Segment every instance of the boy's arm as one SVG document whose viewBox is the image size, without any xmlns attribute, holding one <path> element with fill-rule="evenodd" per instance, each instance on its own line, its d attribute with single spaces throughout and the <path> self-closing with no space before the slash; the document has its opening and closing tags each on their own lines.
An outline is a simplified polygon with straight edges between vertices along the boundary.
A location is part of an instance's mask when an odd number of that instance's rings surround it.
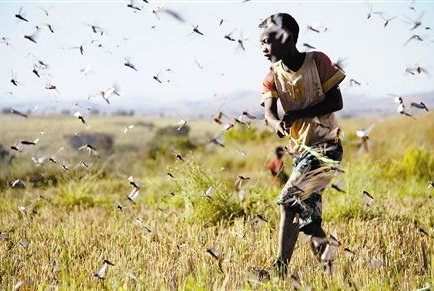
<svg viewBox="0 0 434 291">
<path fill-rule="evenodd" d="M 306 118 L 325 115 L 341 110 L 343 107 L 343 102 L 341 93 L 338 84 L 326 92 L 324 101 L 315 105 L 300 110 L 290 111 L 284 114 L 283 120 L 286 124 L 287 127 L 290 127 L 294 121 L 300 118 Z"/>
<path fill-rule="evenodd" d="M 277 108 L 277 99 L 275 98 L 269 98 L 264 100 L 264 112 L 265 118 L 268 122 L 275 130 L 279 137 L 283 137 L 283 136 L 287 135 L 287 133 L 285 129 L 285 126 L 284 121 L 280 120 L 278 115 Z"/>
<path fill-rule="evenodd" d="M 277 89 L 274 82 L 274 76 L 270 68 L 270 70 L 265 77 L 263 81 L 263 86 L 261 102 L 260 104 L 264 107 L 264 113 L 266 121 L 268 122 L 279 136 L 282 137 L 286 135 L 285 125 L 284 122 L 279 119 L 277 107 L 277 102 L 278 96 Z"/>
</svg>

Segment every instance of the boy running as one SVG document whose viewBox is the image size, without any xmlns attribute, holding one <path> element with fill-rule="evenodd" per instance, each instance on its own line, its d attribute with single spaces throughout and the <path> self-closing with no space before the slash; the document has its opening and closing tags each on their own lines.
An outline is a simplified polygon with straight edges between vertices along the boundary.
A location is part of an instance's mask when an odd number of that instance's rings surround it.
<svg viewBox="0 0 434 291">
<path fill-rule="evenodd" d="M 314 254 L 319 260 L 326 245 L 326 235 L 321 226 L 322 219 L 321 194 L 330 181 L 331 176 L 315 181 L 316 176 L 309 173 L 323 173 L 324 160 L 338 163 L 342 158 L 342 148 L 338 135 L 332 133 L 338 130 L 334 112 L 341 110 L 343 106 L 341 93 L 338 85 L 345 78 L 345 74 L 332 63 L 326 54 L 317 51 L 304 53 L 299 52 L 296 47 L 299 30 L 297 22 L 291 15 L 284 13 L 278 13 L 270 16 L 261 23 L 260 41 L 264 55 L 272 64 L 263 82 L 263 89 L 261 103 L 264 107 L 265 117 L 280 137 L 288 136 L 290 140 L 289 148 L 295 157 L 293 161 L 293 172 L 283 189 L 277 202 L 281 208 L 281 217 L 279 235 L 279 251 L 275 266 L 282 275 L 286 274 L 287 270 L 298 236 L 299 230 L 311 236 L 311 246 Z M 277 111 L 277 102 L 278 98 L 284 110 L 284 116 L 280 120 Z M 304 180 L 304 188 L 298 187 L 300 179 Z M 309 183 L 316 186 L 309 187 Z"/>
</svg>

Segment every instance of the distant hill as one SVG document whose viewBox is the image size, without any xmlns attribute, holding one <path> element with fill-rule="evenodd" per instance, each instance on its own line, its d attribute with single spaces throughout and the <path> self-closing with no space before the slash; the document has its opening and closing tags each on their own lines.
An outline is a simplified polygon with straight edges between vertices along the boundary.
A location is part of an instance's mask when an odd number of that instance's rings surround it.
<svg viewBox="0 0 434 291">
<path fill-rule="evenodd" d="M 101 100 L 90 102 L 87 100 L 76 101 L 83 107 L 74 106 L 75 101 L 64 100 L 50 101 L 44 100 L 36 102 L 37 98 L 17 99 L 8 97 L 0 99 L 0 108 L 7 108 L 9 107 L 26 112 L 30 110 L 35 114 L 47 114 L 60 113 L 67 110 L 72 114 L 75 111 L 87 112 L 84 107 L 92 107 L 100 114 L 124 113 L 132 112 L 136 115 L 159 116 L 159 115 L 170 116 L 177 116 L 185 118 L 194 118 L 207 117 L 211 116 L 220 110 L 231 116 L 237 116 L 241 114 L 244 109 L 250 113 L 259 117 L 263 117 L 263 108 L 259 105 L 260 95 L 257 91 L 238 91 L 224 97 L 209 97 L 203 100 L 190 100 L 162 101 L 155 98 L 149 98 L 141 96 L 122 96 L 113 98 L 110 105 Z M 393 100 L 392 96 L 384 98 L 373 98 L 344 93 L 344 109 L 339 112 L 339 116 L 352 117 L 375 116 L 382 116 L 396 114 L 397 105 Z M 423 101 L 429 109 L 434 110 L 434 91 L 408 95 L 404 96 L 405 103 L 409 105 L 413 101 L 418 102 Z"/>
</svg>

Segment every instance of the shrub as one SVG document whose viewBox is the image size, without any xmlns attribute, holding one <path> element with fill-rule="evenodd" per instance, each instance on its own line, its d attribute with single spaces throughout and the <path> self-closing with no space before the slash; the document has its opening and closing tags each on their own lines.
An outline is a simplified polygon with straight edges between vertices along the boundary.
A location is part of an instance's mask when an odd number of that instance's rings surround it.
<svg viewBox="0 0 434 291">
<path fill-rule="evenodd" d="M 347 221 L 351 219 L 357 219 L 365 221 L 375 219 L 381 216 L 381 210 L 376 206 L 372 208 L 369 208 L 360 201 L 355 200 L 357 199 L 352 199 L 352 201 L 346 201 L 342 203 L 334 203 L 328 206 L 330 207 L 325 207 L 322 219 L 325 221 L 341 221 L 339 220 Z"/>
<path fill-rule="evenodd" d="M 190 130 L 188 126 L 184 126 L 181 130 L 177 131 L 177 127 L 173 126 L 167 126 L 157 130 L 154 135 L 150 143 L 148 144 L 149 148 L 148 154 L 150 158 L 155 159 L 159 156 L 166 156 L 171 155 L 172 150 L 176 149 L 178 151 L 186 151 L 195 149 L 196 147 L 190 139 L 188 135 Z"/>
<path fill-rule="evenodd" d="M 3 147 L 4 146 L 0 144 L 0 160 L 6 159 L 6 158 L 9 154 L 9 152 Z"/>
<path fill-rule="evenodd" d="M 114 136 L 110 134 L 100 133 L 84 133 L 79 135 L 66 135 L 65 137 L 69 142 L 70 146 L 74 149 L 78 150 L 82 146 L 88 144 L 92 145 L 96 148 L 98 152 L 102 152 L 108 154 L 114 153 Z"/>
<path fill-rule="evenodd" d="M 50 189 L 51 194 L 54 196 L 53 202 L 56 206 L 67 207 L 80 206 L 86 208 L 98 205 L 103 205 L 107 206 L 112 204 L 109 195 L 111 191 L 117 191 L 116 179 L 109 179 L 109 183 L 103 180 L 106 176 L 105 170 L 108 163 L 107 161 L 106 163 L 97 168 L 96 166 L 84 172 L 73 169 L 66 174 L 60 173 L 57 176 L 57 186 Z"/>
<path fill-rule="evenodd" d="M 238 127 L 234 129 L 230 130 L 225 133 L 225 140 L 230 141 L 232 141 L 240 143 L 244 143 L 250 141 L 256 141 L 261 140 L 261 135 L 257 132 L 256 128 L 251 127 L 249 128 L 242 126 L 244 127 Z"/>
<path fill-rule="evenodd" d="M 402 176 L 408 177 L 415 176 L 422 179 L 431 179 L 434 172 L 434 156 L 432 152 L 421 148 L 409 148 L 403 157 L 399 167 L 399 171 Z"/>
<path fill-rule="evenodd" d="M 188 221 L 192 223 L 199 223 L 208 226 L 214 225 L 220 221 L 224 220 L 231 221 L 235 218 L 245 214 L 240 204 L 233 194 L 233 191 L 221 183 L 218 183 L 218 177 L 212 177 L 203 169 L 191 162 L 181 164 L 171 172 L 175 173 L 174 181 L 177 185 L 180 193 L 184 201 L 184 213 Z M 210 186 L 214 187 L 210 198 L 206 198 L 205 193 Z"/>
<path fill-rule="evenodd" d="M 269 130 L 264 130 L 260 133 L 261 139 L 262 141 L 271 139 L 277 136 L 276 135 L 274 132 L 273 132 Z"/>
</svg>

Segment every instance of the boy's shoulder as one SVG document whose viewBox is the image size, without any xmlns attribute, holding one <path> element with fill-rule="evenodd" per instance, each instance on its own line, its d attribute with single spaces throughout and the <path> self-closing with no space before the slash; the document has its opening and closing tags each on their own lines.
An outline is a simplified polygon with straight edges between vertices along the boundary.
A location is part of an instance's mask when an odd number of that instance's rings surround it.
<svg viewBox="0 0 434 291">
<path fill-rule="evenodd" d="M 321 51 L 314 51 L 312 52 L 311 52 L 313 60 L 318 64 L 319 63 L 331 63 L 331 61 L 327 54 Z"/>
</svg>

